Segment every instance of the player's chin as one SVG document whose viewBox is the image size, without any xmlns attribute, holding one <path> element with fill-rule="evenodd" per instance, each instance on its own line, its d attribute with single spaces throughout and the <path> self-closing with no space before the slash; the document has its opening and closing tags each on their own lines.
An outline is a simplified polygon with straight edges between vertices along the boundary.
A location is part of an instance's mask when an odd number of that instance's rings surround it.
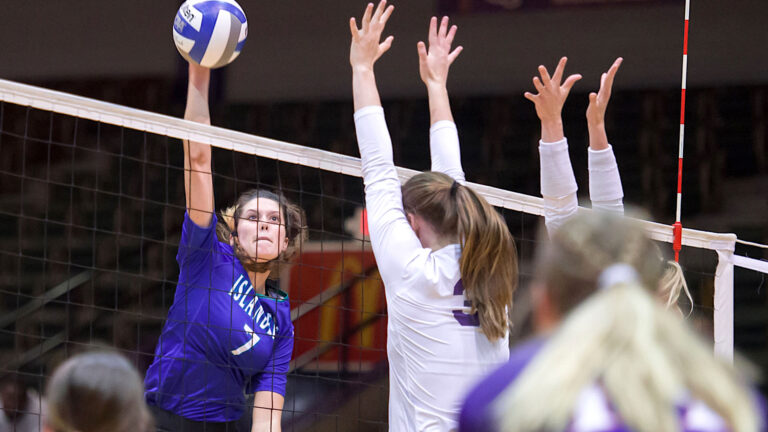
<svg viewBox="0 0 768 432">
<path fill-rule="evenodd" d="M 256 258 L 256 262 L 266 262 L 271 261 L 277 258 L 278 254 L 275 248 L 267 248 L 261 249 L 261 248 L 257 251 Z"/>
</svg>

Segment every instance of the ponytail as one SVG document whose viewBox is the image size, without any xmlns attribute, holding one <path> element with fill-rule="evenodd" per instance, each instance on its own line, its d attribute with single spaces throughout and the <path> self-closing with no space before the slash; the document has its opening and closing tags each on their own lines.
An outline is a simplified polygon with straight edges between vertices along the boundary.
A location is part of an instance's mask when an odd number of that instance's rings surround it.
<svg viewBox="0 0 768 432">
<path fill-rule="evenodd" d="M 494 408 L 499 420 L 499 430 L 516 431 L 565 430 L 571 418 L 582 391 L 597 383 L 618 412 L 618 415 L 630 429 L 642 432 L 680 429 L 677 406 L 686 395 L 703 402 L 711 409 L 719 414 L 734 431 L 757 431 L 759 422 L 756 410 L 749 393 L 729 366 L 720 363 L 703 341 L 676 316 L 658 304 L 645 287 L 635 283 L 611 286 L 596 293 L 570 314 L 553 337 L 523 371 L 514 384 L 501 395 Z"/>
<path fill-rule="evenodd" d="M 492 342 L 507 335 L 514 291 L 517 285 L 518 270 L 516 250 L 513 239 L 503 219 L 488 202 L 469 187 L 461 185 L 446 174 L 435 172 L 423 172 L 409 179 L 403 187 L 403 205 L 407 212 L 418 214 L 428 222 L 441 237 L 452 239 L 462 245 L 459 266 L 466 297 L 471 303 L 472 313 L 477 312 L 482 333 Z"/>
<path fill-rule="evenodd" d="M 657 293 L 660 298 L 665 304 L 667 308 L 675 310 L 682 315 L 682 311 L 677 303 L 681 293 L 684 292 L 690 303 L 689 315 L 693 310 L 693 300 L 687 285 L 681 266 L 676 262 L 672 260 L 665 261 L 667 267 L 660 281 Z"/>
<path fill-rule="evenodd" d="M 515 381 L 497 400 L 494 409 L 500 431 L 565 430 L 572 418 L 582 392 L 596 385 L 618 412 L 618 416 L 630 429 L 642 432 L 681 429 L 677 404 L 698 400 L 719 414 L 733 431 L 757 431 L 760 421 L 749 391 L 731 367 L 721 363 L 713 356 L 712 349 L 681 319 L 657 300 L 663 268 L 654 244 L 638 225 L 627 219 L 605 214 L 582 214 L 569 219 L 536 254 L 536 278 L 559 313 L 565 317 L 560 326 Z M 617 268 L 631 268 L 631 276 L 617 277 Z"/>
<path fill-rule="evenodd" d="M 462 249 L 459 266 L 466 297 L 471 303 L 473 311 L 478 313 L 481 330 L 490 341 L 506 337 L 509 326 L 508 316 L 512 305 L 514 291 L 517 285 L 517 258 L 514 242 L 505 222 L 490 204 L 473 190 L 465 186 L 459 186 L 456 192 L 457 230 Z"/>
</svg>

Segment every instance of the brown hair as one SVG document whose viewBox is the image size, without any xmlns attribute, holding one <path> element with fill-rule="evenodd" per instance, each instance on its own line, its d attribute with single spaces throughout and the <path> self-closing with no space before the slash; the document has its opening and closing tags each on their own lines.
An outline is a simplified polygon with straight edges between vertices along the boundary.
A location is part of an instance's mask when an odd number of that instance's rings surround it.
<svg viewBox="0 0 768 432">
<path fill-rule="evenodd" d="M 46 422 L 55 432 L 99 432 L 103 431 L 126 432 L 148 432 L 153 430 L 153 421 L 145 402 L 143 384 L 139 374 L 126 358 L 115 352 L 104 351 L 85 353 L 72 357 L 57 368 L 48 384 L 46 392 L 47 409 Z"/>
<path fill-rule="evenodd" d="M 472 312 L 478 312 L 481 329 L 488 339 L 493 341 L 506 335 L 509 327 L 509 313 L 517 284 L 518 268 L 516 251 L 514 241 L 503 219 L 487 201 L 470 188 L 460 184 L 447 175 L 439 172 L 424 172 L 411 177 L 402 188 L 403 205 L 406 212 L 417 214 L 432 226 L 441 237 L 456 238 L 462 249 L 459 266 L 466 297 L 471 302 Z"/>
<path fill-rule="evenodd" d="M 281 214 L 284 224 L 289 245 L 282 251 L 278 257 L 268 262 L 258 262 L 247 254 L 240 244 L 236 234 L 234 238 L 234 250 L 235 254 L 247 270 L 259 273 L 270 271 L 270 278 L 277 278 L 279 265 L 290 261 L 298 252 L 302 243 L 307 237 L 306 217 L 304 211 L 281 194 L 261 189 L 251 189 L 241 195 L 234 205 L 221 211 L 221 217 L 217 226 L 217 234 L 219 241 L 229 243 L 235 232 L 244 206 L 254 199 L 265 198 L 274 201 L 280 206 Z"/>
</svg>

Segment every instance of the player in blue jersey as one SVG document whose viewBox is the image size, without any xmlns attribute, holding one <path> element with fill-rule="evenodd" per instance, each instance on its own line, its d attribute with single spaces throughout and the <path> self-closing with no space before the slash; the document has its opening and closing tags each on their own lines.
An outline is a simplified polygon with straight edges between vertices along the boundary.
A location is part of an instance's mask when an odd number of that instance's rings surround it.
<svg viewBox="0 0 768 432">
<path fill-rule="evenodd" d="M 277 266 L 294 255 L 305 234 L 303 212 L 280 195 L 264 190 L 251 190 L 240 196 L 235 205 L 222 212 L 222 221 L 215 216 L 211 163 L 211 148 L 208 144 L 184 141 L 186 212 L 177 256 L 180 272 L 174 300 L 155 352 L 155 360 L 148 369 L 145 381 L 147 401 L 155 417 L 159 431 L 195 430 L 216 431 L 231 431 L 245 410 L 245 394 L 254 394 L 253 431 L 279 431 L 285 392 L 286 376 L 293 348 L 293 329 L 288 298 L 269 277 L 277 274 Z M 190 63 L 185 119 L 210 125 L 208 104 L 209 70 Z"/>
</svg>

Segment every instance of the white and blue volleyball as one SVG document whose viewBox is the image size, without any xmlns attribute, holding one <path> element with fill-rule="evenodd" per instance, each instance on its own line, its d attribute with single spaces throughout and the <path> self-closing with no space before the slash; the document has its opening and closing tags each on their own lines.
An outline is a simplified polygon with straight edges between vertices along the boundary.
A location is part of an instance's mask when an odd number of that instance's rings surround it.
<svg viewBox="0 0 768 432">
<path fill-rule="evenodd" d="M 240 53 L 247 36 L 247 20 L 242 8 L 233 0 L 187 0 L 180 7 L 174 21 L 173 30 L 173 39 L 178 50 L 187 61 L 194 62 L 208 68 L 216 68 L 224 66 L 233 61 Z"/>
</svg>

